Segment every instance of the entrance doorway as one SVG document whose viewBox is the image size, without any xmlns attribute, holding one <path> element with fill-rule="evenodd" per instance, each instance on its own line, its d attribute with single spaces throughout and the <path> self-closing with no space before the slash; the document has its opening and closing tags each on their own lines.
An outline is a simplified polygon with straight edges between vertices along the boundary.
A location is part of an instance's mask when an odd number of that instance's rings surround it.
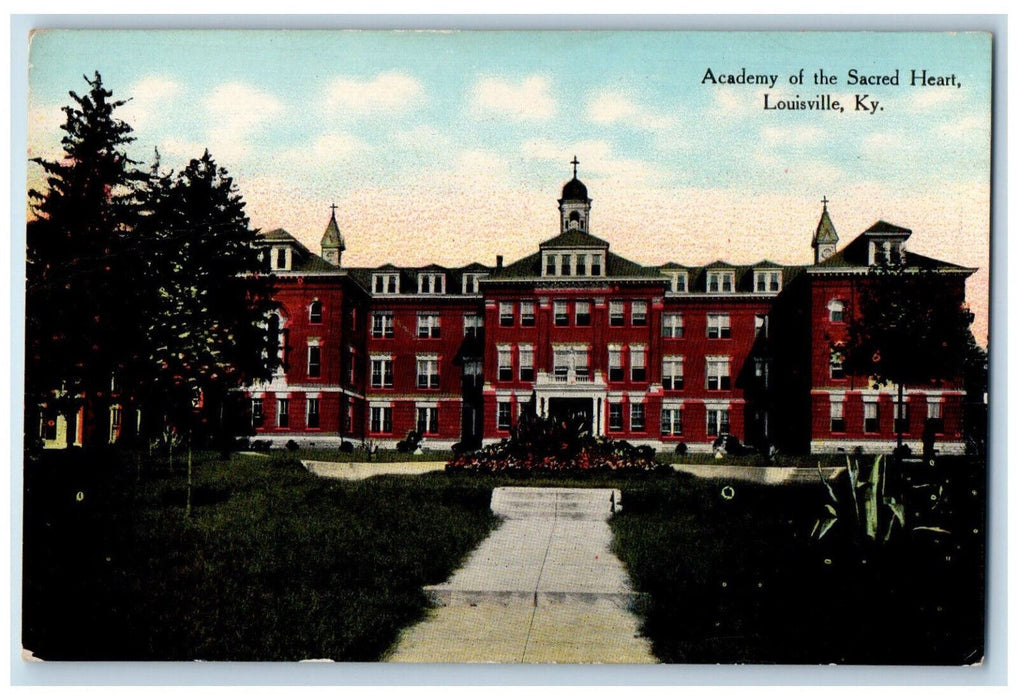
<svg viewBox="0 0 1018 700">
<path fill-rule="evenodd" d="M 553 397 L 548 399 L 548 418 L 558 421 L 565 420 L 572 420 L 579 423 L 582 431 L 593 432 L 593 398 L 573 398 Z"/>
</svg>

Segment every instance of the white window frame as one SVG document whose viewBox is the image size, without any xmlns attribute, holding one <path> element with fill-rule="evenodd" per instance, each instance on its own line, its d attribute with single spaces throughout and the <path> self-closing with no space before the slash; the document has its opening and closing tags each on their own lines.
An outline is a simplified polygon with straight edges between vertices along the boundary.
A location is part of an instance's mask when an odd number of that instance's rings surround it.
<svg viewBox="0 0 1018 700">
<path fill-rule="evenodd" d="M 557 327 L 564 327 L 569 325 L 569 312 L 567 300 L 553 300 L 553 325 Z"/>
<path fill-rule="evenodd" d="M 661 428 L 660 432 L 663 437 L 674 436 L 680 436 L 683 434 L 682 425 L 682 404 L 664 403 L 661 409 Z"/>
<path fill-rule="evenodd" d="M 421 404 L 419 403 L 415 405 L 416 413 L 415 429 L 422 435 L 435 435 L 439 434 L 438 408 L 437 404 Z M 422 411 L 424 415 L 424 430 L 421 429 L 422 419 Z"/>
<path fill-rule="evenodd" d="M 520 301 L 520 327 L 532 327 L 536 325 L 536 305 L 534 301 Z"/>
<path fill-rule="evenodd" d="M 633 300 L 630 305 L 630 324 L 633 326 L 643 327 L 648 325 L 648 320 L 649 306 L 646 300 Z"/>
<path fill-rule="evenodd" d="M 734 293 L 735 289 L 734 284 L 734 271 L 730 270 L 712 270 L 707 272 L 707 292 L 711 294 L 729 294 Z"/>
<path fill-rule="evenodd" d="M 433 338 L 441 338 L 441 317 L 439 313 L 427 311 L 428 312 L 417 312 L 416 319 L 416 337 L 420 339 Z"/>
<path fill-rule="evenodd" d="M 514 325 L 515 321 L 515 304 L 511 301 L 501 301 L 499 304 L 499 326 L 504 327 L 510 327 Z M 507 318 L 509 322 L 505 322 Z"/>
<path fill-rule="evenodd" d="M 845 323 L 845 303 L 843 299 L 834 298 L 829 301 L 827 305 L 829 322 L 834 323 Z M 836 314 L 840 316 L 840 318 L 835 318 Z"/>
<path fill-rule="evenodd" d="M 498 400 L 496 404 L 496 429 L 503 432 L 511 430 L 512 424 L 512 402 L 508 400 Z"/>
<path fill-rule="evenodd" d="M 417 370 L 415 384 L 418 389 L 438 389 L 440 386 L 440 363 L 438 355 L 418 355 L 416 359 L 416 366 Z M 421 382 L 423 376 L 425 379 L 424 383 Z"/>
<path fill-rule="evenodd" d="M 483 315 L 470 313 L 463 316 L 464 338 L 480 338 L 483 330 Z"/>
<path fill-rule="evenodd" d="M 647 381 L 648 376 L 647 369 L 648 358 L 647 347 L 643 345 L 632 345 L 629 347 L 630 375 L 630 380 L 634 382 L 642 382 Z M 636 372 L 642 369 L 642 377 L 638 377 Z"/>
<path fill-rule="evenodd" d="M 535 376 L 534 359 L 534 349 L 533 345 L 525 344 L 518 345 L 519 359 L 519 377 L 520 381 L 534 381 Z"/>
<path fill-rule="evenodd" d="M 684 357 L 680 355 L 665 355 L 662 361 L 662 385 L 665 390 L 680 390 L 684 389 Z"/>
<path fill-rule="evenodd" d="M 844 402 L 843 398 L 835 399 L 833 396 L 830 401 L 830 431 L 833 433 L 841 433 L 846 432 L 844 413 Z M 840 421 L 840 427 L 836 427 L 835 421 Z"/>
<path fill-rule="evenodd" d="M 609 326 L 620 327 L 625 325 L 625 306 L 623 301 L 619 300 L 609 300 Z"/>
<path fill-rule="evenodd" d="M 731 339 L 731 329 L 730 314 L 726 313 L 707 313 L 706 337 L 712 339 Z"/>
<path fill-rule="evenodd" d="M 662 338 L 684 338 L 684 320 L 682 312 L 670 312 L 662 314 Z"/>
<path fill-rule="evenodd" d="M 372 325 L 371 334 L 373 338 L 394 338 L 394 313 L 391 311 L 372 311 Z"/>
<path fill-rule="evenodd" d="M 511 381 L 513 377 L 512 345 L 497 345 L 497 375 L 498 381 Z"/>
<path fill-rule="evenodd" d="M 378 295 L 386 295 L 399 294 L 399 285 L 400 287 L 399 273 L 393 272 L 386 272 L 382 273 L 373 273 L 372 278 L 372 286 L 373 294 Z"/>
<path fill-rule="evenodd" d="M 727 391 L 731 390 L 731 358 L 728 356 L 705 356 L 705 389 L 709 391 Z"/>
<path fill-rule="evenodd" d="M 392 409 L 391 404 L 378 404 L 372 403 L 369 407 L 369 432 L 379 434 L 391 434 L 393 430 L 392 421 Z"/>
<path fill-rule="evenodd" d="M 371 355 L 369 358 L 369 386 L 372 388 L 392 388 L 394 379 L 393 364 L 393 359 L 391 355 Z M 376 383 L 376 376 L 378 376 L 378 382 Z M 375 371 L 377 364 L 378 372 Z"/>
<path fill-rule="evenodd" d="M 647 430 L 646 423 L 646 405 L 642 400 L 630 401 L 630 431 L 635 432 L 644 432 Z"/>
<path fill-rule="evenodd" d="M 445 273 L 418 273 L 417 277 L 418 287 L 418 294 L 423 295 L 440 295 L 445 293 Z"/>
</svg>

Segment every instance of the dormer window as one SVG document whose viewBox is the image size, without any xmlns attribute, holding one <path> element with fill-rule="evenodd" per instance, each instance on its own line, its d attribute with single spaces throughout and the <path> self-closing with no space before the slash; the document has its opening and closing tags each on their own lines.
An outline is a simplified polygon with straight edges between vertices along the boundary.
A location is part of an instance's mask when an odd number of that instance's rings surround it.
<svg viewBox="0 0 1018 700">
<path fill-rule="evenodd" d="M 754 291 L 758 293 L 775 293 L 780 291 L 782 282 L 782 275 L 780 270 L 756 270 L 754 277 Z"/>
<path fill-rule="evenodd" d="M 576 257 L 576 276 L 587 276 L 587 254 L 578 254 Z"/>
<path fill-rule="evenodd" d="M 602 276 L 602 254 L 599 253 L 591 254 L 590 276 Z"/>
<path fill-rule="evenodd" d="M 420 273 L 418 276 L 418 294 L 442 294 L 445 290 L 445 275 L 438 273 Z"/>
<path fill-rule="evenodd" d="M 870 265 L 889 265 L 894 266 L 903 265 L 905 261 L 905 252 L 902 240 L 890 239 L 892 240 L 872 240 L 870 243 Z"/>
<path fill-rule="evenodd" d="M 289 246 L 278 246 L 273 248 L 271 260 L 273 270 L 287 270 L 291 269 L 292 263 L 292 255 Z"/>
<path fill-rule="evenodd" d="M 395 294 L 399 293 L 399 277 L 398 273 L 375 273 L 373 276 L 372 288 L 375 294 Z"/>
<path fill-rule="evenodd" d="M 732 293 L 734 290 L 734 271 L 712 271 L 708 273 L 707 284 L 707 291 L 710 293 Z"/>
<path fill-rule="evenodd" d="M 560 275 L 565 276 L 570 276 L 572 273 L 572 256 L 567 254 L 561 257 L 560 271 Z"/>
<path fill-rule="evenodd" d="M 684 293 L 688 291 L 688 273 L 684 271 L 672 272 L 668 273 L 670 280 L 671 291 L 677 293 Z"/>
<path fill-rule="evenodd" d="M 556 268 L 557 256 L 552 254 L 545 254 L 545 274 L 548 276 L 552 276 L 556 274 Z"/>
<path fill-rule="evenodd" d="M 462 294 L 475 294 L 479 293 L 479 280 L 483 275 L 480 273 L 464 273 L 462 279 Z"/>
</svg>

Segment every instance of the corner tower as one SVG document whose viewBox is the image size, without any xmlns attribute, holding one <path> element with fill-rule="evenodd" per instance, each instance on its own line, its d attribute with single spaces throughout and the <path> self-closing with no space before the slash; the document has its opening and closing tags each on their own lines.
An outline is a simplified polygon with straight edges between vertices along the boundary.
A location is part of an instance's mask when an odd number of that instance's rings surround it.
<svg viewBox="0 0 1018 700">
<path fill-rule="evenodd" d="M 332 203 L 331 208 L 332 212 L 331 217 L 321 241 L 321 257 L 333 265 L 340 266 L 342 254 L 345 250 L 345 242 L 339 229 L 336 219 L 336 205 Z"/>
<path fill-rule="evenodd" d="M 812 240 L 811 246 L 814 250 L 814 264 L 818 264 L 826 260 L 833 255 L 836 251 L 837 244 L 839 239 L 828 212 L 827 205 L 829 200 L 825 196 L 822 200 L 823 206 L 823 211 Z"/>
<path fill-rule="evenodd" d="M 576 230 L 589 233 L 589 213 L 592 200 L 587 196 L 587 188 L 577 177 L 577 166 L 579 162 L 575 156 L 571 163 L 573 167 L 573 178 L 563 186 L 561 199 L 558 200 L 559 204 L 561 223 L 561 232 Z"/>
</svg>

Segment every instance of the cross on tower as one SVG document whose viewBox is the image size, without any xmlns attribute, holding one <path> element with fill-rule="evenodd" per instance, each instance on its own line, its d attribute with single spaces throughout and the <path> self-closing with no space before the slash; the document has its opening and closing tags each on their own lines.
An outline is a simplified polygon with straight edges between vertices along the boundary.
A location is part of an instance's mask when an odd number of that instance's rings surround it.
<svg viewBox="0 0 1018 700">
<path fill-rule="evenodd" d="M 825 211 L 827 210 L 827 205 L 829 202 L 825 195 L 821 200 Z"/>
<path fill-rule="evenodd" d="M 577 176 L 577 165 L 580 163 L 575 155 L 571 163 L 573 165 L 574 177 L 575 179 Z"/>
</svg>

